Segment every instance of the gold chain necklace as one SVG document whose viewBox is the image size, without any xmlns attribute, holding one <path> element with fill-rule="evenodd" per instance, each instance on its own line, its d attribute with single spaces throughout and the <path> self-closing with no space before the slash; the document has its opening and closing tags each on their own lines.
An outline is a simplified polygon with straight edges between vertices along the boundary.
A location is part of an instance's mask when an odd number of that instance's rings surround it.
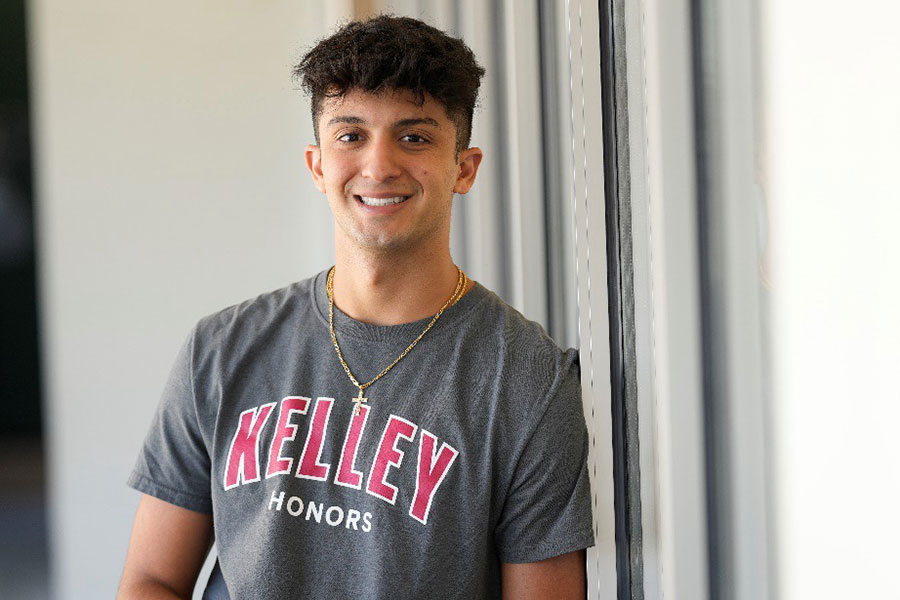
<svg viewBox="0 0 900 600">
<path fill-rule="evenodd" d="M 359 393 L 357 397 L 351 399 L 356 405 L 356 415 L 360 413 L 361 404 L 369 400 L 363 396 L 363 391 L 381 378 L 409 353 L 412 349 L 425 335 L 432 327 L 445 310 L 456 303 L 465 292 L 468 282 L 467 276 L 462 269 L 457 266 L 459 275 L 456 287 L 452 295 L 434 316 L 426 327 L 392 363 L 385 368 L 368 383 L 360 383 L 352 373 L 344 358 L 335 334 L 334 319 L 333 278 L 335 269 L 333 266 L 328 274 L 326 282 L 326 289 L 329 300 L 329 323 L 330 333 L 336 353 L 344 370 L 354 386 L 358 387 Z"/>
</svg>

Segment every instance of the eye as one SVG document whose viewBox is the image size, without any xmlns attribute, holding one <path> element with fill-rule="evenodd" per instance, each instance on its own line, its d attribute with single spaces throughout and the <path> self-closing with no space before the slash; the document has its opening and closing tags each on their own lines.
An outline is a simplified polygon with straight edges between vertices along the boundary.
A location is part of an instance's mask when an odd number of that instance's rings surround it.
<svg viewBox="0 0 900 600">
<path fill-rule="evenodd" d="M 404 135 L 401 139 L 404 141 L 409 142 L 415 144 L 424 144 L 429 143 L 428 139 L 422 136 L 417 134 L 412 133 Z"/>
<path fill-rule="evenodd" d="M 341 135 L 337 138 L 337 141 L 345 143 L 351 143 L 359 141 L 361 137 L 359 133 L 353 132 L 349 132 Z"/>
</svg>

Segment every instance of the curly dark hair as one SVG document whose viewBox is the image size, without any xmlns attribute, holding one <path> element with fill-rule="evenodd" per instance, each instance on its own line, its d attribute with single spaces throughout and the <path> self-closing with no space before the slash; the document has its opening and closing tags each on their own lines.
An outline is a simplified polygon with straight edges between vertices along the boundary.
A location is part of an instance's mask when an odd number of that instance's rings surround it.
<svg viewBox="0 0 900 600">
<path fill-rule="evenodd" d="M 374 93 L 395 89 L 413 91 L 420 105 L 424 103 L 426 92 L 443 105 L 449 117 L 456 127 L 456 152 L 467 148 L 470 140 L 473 114 L 481 79 L 485 73 L 470 48 L 463 42 L 421 21 L 412 18 L 381 15 L 365 21 L 352 21 L 343 26 L 334 34 L 318 42 L 293 69 L 294 78 L 301 81 L 303 89 L 312 97 L 312 113 L 315 136 L 319 141 L 318 122 L 324 98 L 342 97 L 354 88 Z"/>
</svg>

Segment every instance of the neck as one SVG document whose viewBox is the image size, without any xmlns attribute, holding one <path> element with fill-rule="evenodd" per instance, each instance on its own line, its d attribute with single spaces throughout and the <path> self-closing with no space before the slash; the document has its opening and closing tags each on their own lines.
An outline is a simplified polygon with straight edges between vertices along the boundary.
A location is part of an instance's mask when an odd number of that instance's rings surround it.
<svg viewBox="0 0 900 600">
<path fill-rule="evenodd" d="M 456 289 L 459 274 L 448 250 L 412 256 L 363 256 L 341 252 L 340 247 L 337 252 L 333 284 L 334 303 L 342 312 L 359 321 L 377 325 L 395 325 L 411 322 L 433 316 L 447 301 Z"/>
</svg>

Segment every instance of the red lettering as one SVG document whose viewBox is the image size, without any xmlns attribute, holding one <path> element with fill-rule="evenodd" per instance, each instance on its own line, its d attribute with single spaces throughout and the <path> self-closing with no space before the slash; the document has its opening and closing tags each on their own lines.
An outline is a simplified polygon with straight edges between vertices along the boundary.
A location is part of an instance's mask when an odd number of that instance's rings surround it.
<svg viewBox="0 0 900 600">
<path fill-rule="evenodd" d="M 294 440 L 297 432 L 297 425 L 290 423 L 290 418 L 293 413 L 306 414 L 310 399 L 302 397 L 289 396 L 284 398 L 281 402 L 277 427 L 270 447 L 266 477 L 267 478 L 277 475 L 290 473 L 293 465 L 293 458 L 282 458 L 281 453 L 285 442 Z"/>
<path fill-rule="evenodd" d="M 354 408 L 343 447 L 339 465 L 334 483 L 340 485 L 361 490 L 362 472 L 354 470 L 355 461 L 360 439 L 366 423 L 369 407 L 362 405 L 358 415 Z"/>
<path fill-rule="evenodd" d="M 260 477 L 258 444 L 259 446 L 259 434 L 276 403 L 272 402 L 261 406 L 257 409 L 249 409 L 242 412 L 239 419 L 239 423 L 230 447 L 224 481 L 224 489 L 227 490 L 242 484 L 258 481 Z"/>
<path fill-rule="evenodd" d="M 439 452 L 435 454 L 437 438 L 432 434 L 423 428 L 421 431 L 415 495 L 408 513 L 415 519 L 426 525 L 435 492 L 442 482 L 459 452 L 445 443 L 442 443 Z"/>
<path fill-rule="evenodd" d="M 387 474 L 392 465 L 400 467 L 405 452 L 396 449 L 396 444 L 399 437 L 412 441 L 417 429 L 416 425 L 398 416 L 392 415 L 386 425 L 370 472 L 366 492 L 394 505 L 396 500 L 397 488 L 386 481 Z"/>
<path fill-rule="evenodd" d="M 323 443 L 331 410 L 334 400 L 330 398 L 319 398 L 316 403 L 305 446 L 300 460 L 300 464 L 295 477 L 318 480 L 323 480 L 327 479 L 330 464 L 320 462 Z"/>
</svg>

